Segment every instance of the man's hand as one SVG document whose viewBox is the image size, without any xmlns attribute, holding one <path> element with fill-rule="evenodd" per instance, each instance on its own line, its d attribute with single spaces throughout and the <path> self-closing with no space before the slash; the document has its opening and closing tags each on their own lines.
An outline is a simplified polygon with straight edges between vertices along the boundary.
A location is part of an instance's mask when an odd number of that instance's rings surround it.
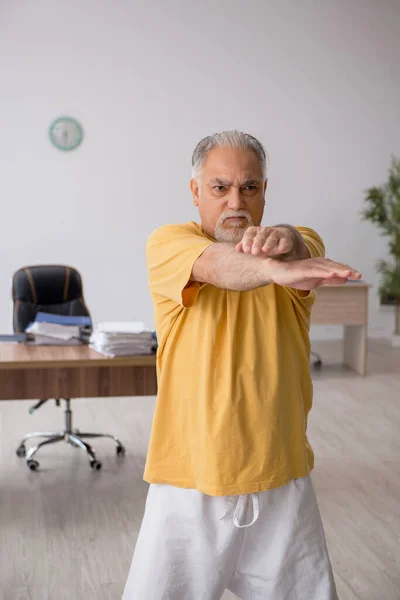
<svg viewBox="0 0 400 600">
<path fill-rule="evenodd" d="M 265 269 L 269 274 L 273 282 L 278 285 L 308 291 L 324 285 L 340 285 L 350 280 L 357 280 L 361 278 L 361 274 L 350 266 L 332 261 L 324 258 L 315 258 L 288 262 L 284 262 L 273 259 L 265 259 Z"/>
<path fill-rule="evenodd" d="M 247 228 L 241 241 L 236 247 L 236 251 L 257 256 L 261 256 L 285 260 L 292 260 L 309 258 L 308 251 L 299 232 L 292 226 L 260 227 L 252 226 Z"/>
</svg>

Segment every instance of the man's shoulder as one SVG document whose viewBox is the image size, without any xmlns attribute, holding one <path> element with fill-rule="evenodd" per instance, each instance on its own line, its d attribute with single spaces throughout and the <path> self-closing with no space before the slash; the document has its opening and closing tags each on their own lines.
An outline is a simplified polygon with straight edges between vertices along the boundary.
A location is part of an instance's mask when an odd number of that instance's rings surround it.
<svg viewBox="0 0 400 600">
<path fill-rule="evenodd" d="M 170 240 L 179 236 L 190 235 L 194 236 L 205 237 L 201 227 L 198 223 L 192 222 L 186 222 L 188 223 L 170 224 L 164 225 L 159 227 L 153 231 L 150 235 L 148 239 L 148 244 L 156 242 L 161 242 Z"/>
</svg>

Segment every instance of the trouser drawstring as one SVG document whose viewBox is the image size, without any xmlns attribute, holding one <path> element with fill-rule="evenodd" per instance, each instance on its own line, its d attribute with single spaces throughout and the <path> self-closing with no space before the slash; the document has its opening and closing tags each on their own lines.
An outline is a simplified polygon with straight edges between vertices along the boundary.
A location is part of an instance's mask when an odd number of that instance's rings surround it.
<svg viewBox="0 0 400 600">
<path fill-rule="evenodd" d="M 257 494 L 245 494 L 247 495 L 233 496 L 229 498 L 227 507 L 225 513 L 219 518 L 222 519 L 231 514 L 234 507 L 235 506 L 233 513 L 233 523 L 236 528 L 244 528 L 252 526 L 257 520 L 259 516 L 259 499 Z M 251 522 L 243 524 L 240 523 L 242 515 L 246 516 L 248 503 L 248 502 L 251 497 L 253 516 Z"/>
</svg>

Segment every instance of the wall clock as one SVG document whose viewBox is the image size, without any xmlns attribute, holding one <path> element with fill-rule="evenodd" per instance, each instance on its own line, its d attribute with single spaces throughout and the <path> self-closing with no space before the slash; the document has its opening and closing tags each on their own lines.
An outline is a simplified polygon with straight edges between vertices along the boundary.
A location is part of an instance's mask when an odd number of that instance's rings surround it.
<svg viewBox="0 0 400 600">
<path fill-rule="evenodd" d="M 49 136 L 53 145 L 59 149 L 65 151 L 70 151 L 75 149 L 81 144 L 83 137 L 83 131 L 82 127 L 78 121 L 70 117 L 60 117 L 51 123 L 49 130 Z"/>
</svg>

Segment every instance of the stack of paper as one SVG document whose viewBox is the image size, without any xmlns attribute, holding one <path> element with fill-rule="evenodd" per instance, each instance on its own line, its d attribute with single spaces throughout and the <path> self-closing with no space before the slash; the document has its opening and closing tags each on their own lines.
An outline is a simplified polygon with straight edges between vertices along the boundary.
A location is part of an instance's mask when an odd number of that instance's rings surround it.
<svg viewBox="0 0 400 600">
<path fill-rule="evenodd" d="M 145 324 L 138 322 L 106 322 L 98 325 L 95 330 L 90 339 L 90 347 L 96 351 L 108 357 L 126 356 L 151 354 L 154 350 L 155 343 L 152 332 L 145 328 Z"/>
<path fill-rule="evenodd" d="M 57 315 L 39 312 L 34 322 L 29 324 L 25 331 L 33 336 L 33 342 L 27 342 L 39 345 L 81 345 L 83 340 L 82 332 L 85 327 L 89 327 L 91 322 L 90 317 L 79 317 Z"/>
<path fill-rule="evenodd" d="M 34 335 L 34 343 L 40 345 L 79 345 L 81 342 L 79 338 L 80 328 L 76 326 L 53 324 L 55 323 L 34 322 L 27 327 L 26 332 L 30 334 Z"/>
</svg>

